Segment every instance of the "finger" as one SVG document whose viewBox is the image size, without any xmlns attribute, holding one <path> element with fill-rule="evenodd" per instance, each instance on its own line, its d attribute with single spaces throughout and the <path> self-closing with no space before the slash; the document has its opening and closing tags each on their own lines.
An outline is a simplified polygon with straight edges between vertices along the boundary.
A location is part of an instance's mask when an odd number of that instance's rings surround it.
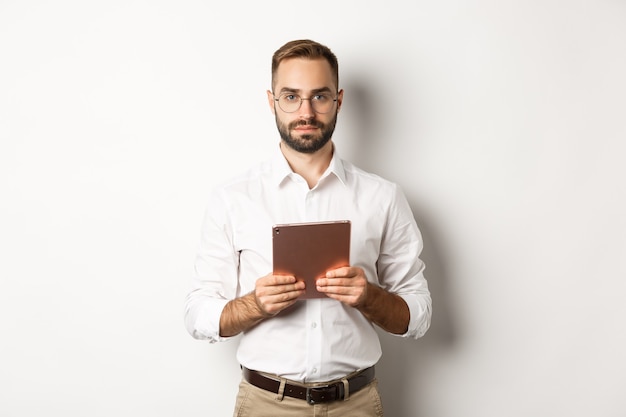
<svg viewBox="0 0 626 417">
<path fill-rule="evenodd" d="M 266 313 L 273 316 L 296 302 L 300 296 L 304 294 L 304 290 L 294 290 L 292 291 L 285 291 L 280 293 L 267 295 L 257 295 L 256 299 L 259 306 Z"/>
<path fill-rule="evenodd" d="M 342 278 L 321 278 L 316 281 L 316 285 L 320 287 L 355 287 L 360 285 L 354 279 L 341 277 Z"/>
<path fill-rule="evenodd" d="M 285 302 L 294 301 L 298 299 L 303 293 L 304 295 L 304 289 L 294 289 L 292 290 L 286 291 L 279 294 L 274 295 L 273 297 L 276 303 L 281 303 Z"/>
<path fill-rule="evenodd" d="M 348 294 L 353 292 L 352 287 L 329 285 L 327 286 L 318 286 L 317 289 L 318 291 L 323 292 L 329 294 L 329 293 L 338 294 Z"/>
<path fill-rule="evenodd" d="M 277 286 L 287 285 L 296 283 L 296 278 L 292 276 L 282 275 L 275 275 L 269 274 L 257 280 L 256 285 L 257 288 L 263 287 L 268 288 L 272 287 Z"/>
<path fill-rule="evenodd" d="M 268 295 L 274 297 L 278 300 L 296 298 L 304 292 L 305 288 L 304 283 L 298 282 L 296 284 L 292 284 L 283 286 L 270 287 L 275 290 Z"/>
<path fill-rule="evenodd" d="M 282 306 L 281 309 L 296 302 L 304 293 L 304 290 L 294 290 L 285 292 L 275 295 L 270 298 L 272 304 Z"/>
<path fill-rule="evenodd" d="M 342 303 L 352 306 L 356 305 L 358 302 L 359 298 L 357 295 L 349 294 L 327 293 L 323 293 L 329 298 L 333 299 Z"/>
<path fill-rule="evenodd" d="M 347 287 L 330 286 L 326 287 L 319 287 L 318 291 L 324 294 L 328 297 L 346 304 L 352 306 L 359 304 L 363 297 L 363 292 L 356 287 Z"/>
<path fill-rule="evenodd" d="M 269 275 L 268 278 L 268 284 L 271 285 L 278 285 L 291 284 L 296 282 L 297 281 L 295 277 L 290 275 Z"/>
<path fill-rule="evenodd" d="M 256 292 L 258 297 L 278 297 L 279 299 L 285 294 L 290 293 L 294 293 L 298 294 L 304 291 L 305 287 L 304 282 L 300 281 L 296 281 L 295 283 L 276 285 L 269 285 L 265 286 L 261 285 L 257 286 Z"/>
<path fill-rule="evenodd" d="M 349 295 L 358 292 L 358 287 L 346 285 L 342 285 L 338 283 L 334 282 L 327 282 L 325 285 L 319 284 L 315 287 L 318 291 L 326 294 L 327 295 L 331 294 L 344 295 Z"/>
<path fill-rule="evenodd" d="M 352 277 L 357 275 L 358 274 L 358 270 L 356 268 L 352 267 L 341 267 L 336 269 L 328 271 L 327 270 L 326 276 L 327 278 L 346 277 Z"/>
</svg>

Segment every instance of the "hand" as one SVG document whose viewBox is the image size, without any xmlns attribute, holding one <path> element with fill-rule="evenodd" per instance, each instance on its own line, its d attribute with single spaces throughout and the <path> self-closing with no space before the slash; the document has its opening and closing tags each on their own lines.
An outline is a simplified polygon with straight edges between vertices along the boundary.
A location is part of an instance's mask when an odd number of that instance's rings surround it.
<svg viewBox="0 0 626 417">
<path fill-rule="evenodd" d="M 317 290 L 331 298 L 339 301 L 353 307 L 360 307 L 365 301 L 367 296 L 369 284 L 362 268 L 356 267 L 344 267 L 328 271 L 325 277 L 317 280 Z"/>
<path fill-rule="evenodd" d="M 256 281 L 254 295 L 257 306 L 264 317 L 271 317 L 295 303 L 300 296 L 304 294 L 305 284 L 303 281 L 299 281 L 293 276 L 274 275 L 270 273 Z"/>
</svg>

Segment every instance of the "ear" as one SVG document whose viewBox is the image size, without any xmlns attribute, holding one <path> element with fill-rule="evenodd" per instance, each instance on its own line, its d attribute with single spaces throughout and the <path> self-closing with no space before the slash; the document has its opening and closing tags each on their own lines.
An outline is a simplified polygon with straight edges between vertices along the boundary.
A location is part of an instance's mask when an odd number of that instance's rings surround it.
<svg viewBox="0 0 626 417">
<path fill-rule="evenodd" d="M 337 97 L 337 112 L 339 112 L 341 108 L 343 100 L 343 98 L 344 90 L 342 89 L 340 90 L 339 91 Z"/>
<path fill-rule="evenodd" d="M 269 90 L 267 90 L 267 94 L 268 104 L 273 114 L 275 114 L 275 102 L 273 93 Z"/>
</svg>

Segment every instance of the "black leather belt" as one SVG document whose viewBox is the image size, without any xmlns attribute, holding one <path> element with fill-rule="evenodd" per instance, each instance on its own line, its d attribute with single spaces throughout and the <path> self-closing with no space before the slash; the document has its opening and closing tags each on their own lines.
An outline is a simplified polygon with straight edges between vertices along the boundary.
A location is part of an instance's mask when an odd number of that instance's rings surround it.
<svg viewBox="0 0 626 417">
<path fill-rule="evenodd" d="M 297 385 L 290 383 L 286 383 L 283 391 L 284 395 L 295 398 L 304 400 L 311 405 L 345 399 L 345 389 L 343 381 L 339 381 L 333 383 L 317 385 L 312 383 L 311 386 L 301 385 Z M 279 378 L 267 376 L 256 371 L 242 367 L 244 379 L 251 384 L 259 388 L 275 393 L 279 392 L 281 382 Z M 375 368 L 372 366 L 347 378 L 349 389 L 349 395 L 360 390 L 373 381 L 375 377 Z"/>
</svg>

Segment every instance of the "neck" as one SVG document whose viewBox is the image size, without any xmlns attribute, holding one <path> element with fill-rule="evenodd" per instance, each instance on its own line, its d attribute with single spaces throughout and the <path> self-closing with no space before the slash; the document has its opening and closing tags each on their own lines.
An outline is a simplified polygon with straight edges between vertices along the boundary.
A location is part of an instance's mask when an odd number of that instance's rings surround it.
<svg viewBox="0 0 626 417">
<path fill-rule="evenodd" d="M 309 188 L 313 188 L 318 182 L 321 177 L 328 167 L 333 155 L 333 145 L 331 140 L 324 147 L 317 151 L 310 154 L 298 152 L 281 142 L 280 147 L 283 154 L 293 171 L 303 177 L 307 182 Z"/>
</svg>

